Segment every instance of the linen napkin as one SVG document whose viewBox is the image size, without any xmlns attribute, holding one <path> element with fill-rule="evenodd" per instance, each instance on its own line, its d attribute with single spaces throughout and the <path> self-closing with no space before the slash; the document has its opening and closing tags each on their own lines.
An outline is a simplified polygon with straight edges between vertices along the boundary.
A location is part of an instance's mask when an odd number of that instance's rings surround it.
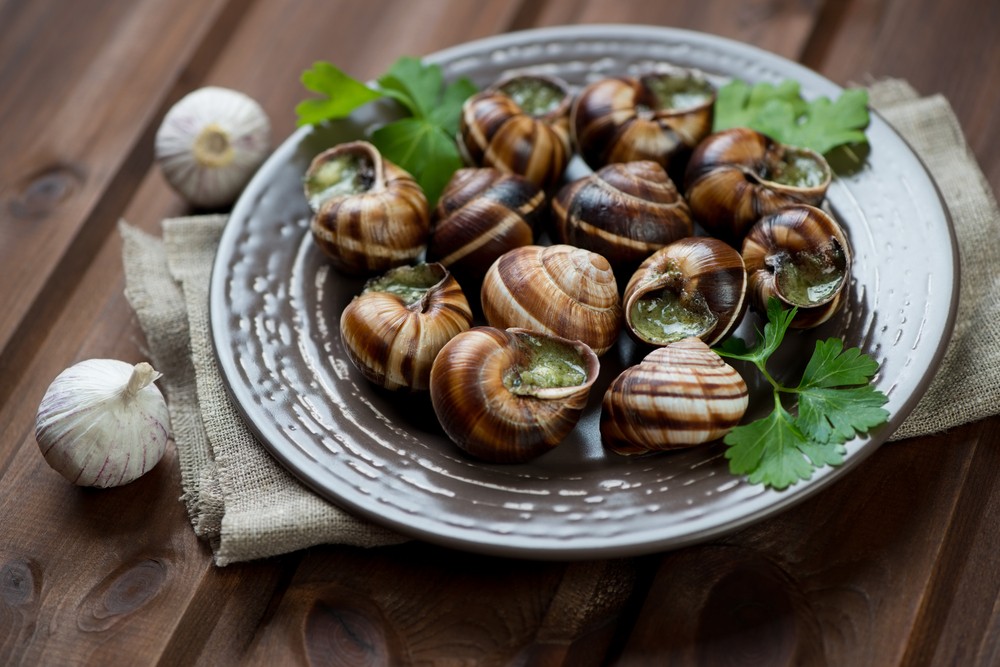
<svg viewBox="0 0 1000 667">
<path fill-rule="evenodd" d="M 183 496 L 196 534 L 211 544 L 217 566 L 290 552 L 316 544 L 331 543 L 369 547 L 404 542 L 407 538 L 351 515 L 310 491 L 268 455 L 243 423 L 227 395 L 213 355 L 208 325 L 208 293 L 211 265 L 226 219 L 223 215 L 165 219 L 162 240 L 122 222 L 119 227 L 124 243 L 125 293 L 146 336 L 150 360 L 164 375 L 160 382 L 167 396 L 181 471 Z M 941 96 L 920 97 L 905 81 L 890 79 L 869 85 L 871 103 L 903 136 L 924 161 L 939 186 L 956 227 L 962 272 L 957 322 L 939 372 L 915 410 L 893 436 L 893 440 L 934 433 L 998 413 L 1000 393 L 1000 275 L 995 269 L 1000 263 L 1000 214 L 994 197 L 969 148 L 948 102 Z"/>
</svg>

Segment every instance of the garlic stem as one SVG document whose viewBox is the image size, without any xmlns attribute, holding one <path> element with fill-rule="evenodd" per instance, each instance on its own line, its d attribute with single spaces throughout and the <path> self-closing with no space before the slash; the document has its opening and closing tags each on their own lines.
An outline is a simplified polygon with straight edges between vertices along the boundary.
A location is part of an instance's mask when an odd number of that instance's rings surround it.
<svg viewBox="0 0 1000 667">
<path fill-rule="evenodd" d="M 163 375 L 158 372 L 147 362 L 138 362 L 133 368 L 122 395 L 123 400 L 128 400 L 135 396 L 138 392 Z"/>
</svg>

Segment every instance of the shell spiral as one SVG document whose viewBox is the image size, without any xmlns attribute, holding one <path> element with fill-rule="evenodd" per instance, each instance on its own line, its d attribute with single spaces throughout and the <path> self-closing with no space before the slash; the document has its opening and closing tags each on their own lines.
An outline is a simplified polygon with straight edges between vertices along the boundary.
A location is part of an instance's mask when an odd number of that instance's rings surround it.
<svg viewBox="0 0 1000 667">
<path fill-rule="evenodd" d="M 499 328 L 520 327 L 584 342 L 600 355 L 607 351 L 617 339 L 621 323 L 621 305 L 616 280 L 611 266 L 604 257 L 596 253 L 564 244 L 543 247 L 535 245 L 513 249 L 498 258 L 486 273 L 481 290 L 481 303 L 484 315 L 490 325 Z"/>
<path fill-rule="evenodd" d="M 601 254 L 618 270 L 630 271 L 652 253 L 670 243 L 693 233 L 693 223 L 690 209 L 673 182 L 659 163 L 651 161 L 636 161 L 608 165 L 561 188 L 552 203 L 556 235 L 560 242 L 588 249 Z"/>
<path fill-rule="evenodd" d="M 587 403 L 590 389 L 600 371 L 596 354 L 580 342 L 552 338 L 556 344 L 571 347 L 578 352 L 585 370 L 583 382 L 572 386 L 540 389 L 528 394 L 511 392 L 504 379 L 528 362 L 529 346 L 524 341 L 525 336 L 537 336 L 541 334 L 518 329 L 502 330 L 490 327 L 475 327 L 457 336 L 444 346 L 433 365 L 430 380 L 430 393 L 434 410 L 447 436 L 462 449 L 477 458 L 495 463 L 514 463 L 527 461 L 549 451 L 561 442 L 576 425 Z"/>
<path fill-rule="evenodd" d="M 654 350 L 637 365 L 626 369 L 611 383 L 603 397 L 600 430 L 604 446 L 620 454 L 630 455 L 689 447 L 710 442 L 723 436 L 740 422 L 748 405 L 748 389 L 742 377 L 698 338 L 689 338 Z"/>
<path fill-rule="evenodd" d="M 370 275 L 412 262 L 424 251 L 430 230 L 428 202 L 421 187 L 409 173 L 383 157 L 373 145 L 361 141 L 342 144 L 321 153 L 313 159 L 306 175 L 314 173 L 329 161 L 348 155 L 355 156 L 370 166 L 371 176 L 369 185 L 363 191 L 332 196 L 321 202 L 315 210 L 310 226 L 314 241 L 338 270 L 351 275 Z"/>
</svg>

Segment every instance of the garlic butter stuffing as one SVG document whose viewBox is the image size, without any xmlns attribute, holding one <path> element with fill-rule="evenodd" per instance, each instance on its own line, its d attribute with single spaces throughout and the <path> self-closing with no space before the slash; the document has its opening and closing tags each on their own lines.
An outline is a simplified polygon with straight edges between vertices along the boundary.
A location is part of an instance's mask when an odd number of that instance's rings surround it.
<svg viewBox="0 0 1000 667">
<path fill-rule="evenodd" d="M 210 86 L 193 91 L 177 102 L 165 116 L 155 138 L 155 156 L 168 183 L 193 206 L 210 208 L 223 207 L 232 203 L 267 156 L 270 149 L 270 122 L 258 103 L 243 93 L 233 90 Z"/>
<path fill-rule="evenodd" d="M 400 369 L 427 369 L 433 409 L 445 434 L 466 454 L 493 463 L 522 463 L 551 450 L 575 427 L 604 355 L 625 330 L 643 355 L 614 378 L 601 401 L 601 438 L 606 450 L 632 456 L 724 440 L 731 472 L 780 490 L 810 477 L 816 468 L 844 462 L 846 441 L 887 421 L 886 397 L 871 384 L 879 365 L 858 348 L 845 349 L 840 338 L 818 341 L 798 386 L 785 387 L 765 367 L 789 328 L 812 328 L 828 320 L 849 297 L 852 252 L 847 234 L 823 207 L 833 173 L 823 154 L 843 144 L 866 142 L 867 98 L 863 91 L 845 91 L 837 101 L 802 99 L 796 82 L 750 86 L 736 80 L 717 89 L 701 73 L 665 64 L 637 77 L 613 76 L 593 81 L 577 91 L 549 74 L 510 73 L 476 94 L 446 85 L 440 67 L 402 59 L 370 89 L 327 64 L 318 64 L 303 77 L 306 87 L 327 97 L 299 104 L 300 125 L 340 118 L 377 97 L 392 97 L 406 117 L 368 130 L 370 164 L 394 164 L 408 177 L 407 190 L 423 190 L 431 210 L 425 250 L 422 207 L 416 243 L 394 228 L 410 216 L 368 196 L 378 177 L 353 188 L 354 174 L 377 174 L 380 169 L 348 169 L 327 157 L 357 147 L 355 141 L 322 152 L 305 175 L 307 200 L 314 204 L 316 191 L 335 194 L 314 211 L 312 229 L 318 245 L 340 272 L 356 275 L 383 268 L 374 259 L 399 267 L 428 255 L 455 278 L 467 296 L 478 292 L 481 315 L 489 325 L 441 335 L 433 349 L 387 325 L 404 320 L 381 294 L 375 308 L 359 309 L 365 294 L 345 309 L 340 336 L 353 362 L 370 380 L 385 387 L 384 356 Z M 771 415 L 743 425 L 750 397 L 745 379 L 723 357 L 753 364 L 774 389 Z M 768 319 L 753 346 L 733 336 L 748 309 Z M 571 181 L 565 169 L 574 151 L 593 172 Z M 577 375 L 551 372 L 553 359 L 591 370 Z M 542 387 L 522 379 L 558 375 L 559 383 Z M 794 395 L 798 402 L 784 407 L 779 395 Z M 534 355 L 534 348 L 564 352 Z"/>
<path fill-rule="evenodd" d="M 164 397 L 154 383 L 161 375 L 146 361 L 134 365 L 111 359 L 90 359 L 76 364 L 60 373 L 49 386 L 39 406 L 36 418 L 36 441 L 47 463 L 69 481 L 81 486 L 110 487 L 127 484 L 152 469 L 163 456 L 170 431 L 169 416 Z"/>
</svg>

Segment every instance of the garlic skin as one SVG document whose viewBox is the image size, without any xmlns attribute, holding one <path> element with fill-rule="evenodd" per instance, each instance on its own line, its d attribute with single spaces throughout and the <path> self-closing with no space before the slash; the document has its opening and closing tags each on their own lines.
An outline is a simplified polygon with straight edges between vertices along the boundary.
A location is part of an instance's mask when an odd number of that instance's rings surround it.
<svg viewBox="0 0 1000 667">
<path fill-rule="evenodd" d="M 270 121 L 258 103 L 243 93 L 225 88 L 209 86 L 191 92 L 176 103 L 166 114 L 155 136 L 155 157 L 168 183 L 194 207 L 216 208 L 231 205 L 270 152 Z"/>
<path fill-rule="evenodd" d="M 153 468 L 163 456 L 170 430 L 168 410 L 164 397 L 153 382 L 161 376 L 149 363 L 141 362 L 135 365 L 111 359 L 90 359 L 76 364 L 60 373 L 49 386 L 39 406 L 36 418 L 36 440 L 47 463 L 69 481 L 81 486 L 110 487 L 127 484 Z"/>
</svg>

